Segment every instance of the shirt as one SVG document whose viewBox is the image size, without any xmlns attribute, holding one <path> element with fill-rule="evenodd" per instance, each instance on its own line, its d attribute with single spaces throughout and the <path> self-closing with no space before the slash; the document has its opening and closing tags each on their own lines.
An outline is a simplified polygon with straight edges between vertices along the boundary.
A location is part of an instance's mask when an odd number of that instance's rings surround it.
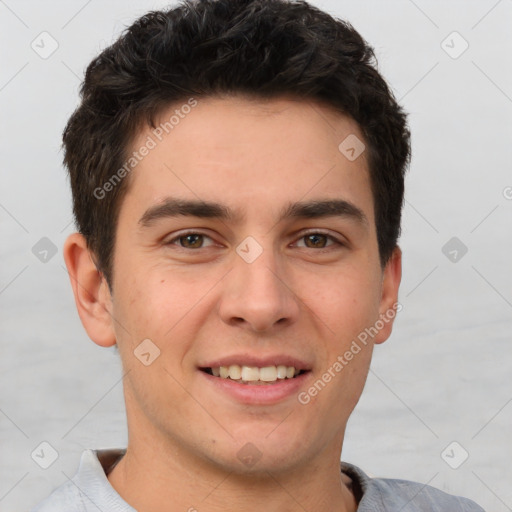
<svg viewBox="0 0 512 512">
<path fill-rule="evenodd" d="M 352 479 L 352 490 L 359 504 L 356 511 L 361 512 L 485 512 L 480 506 L 468 499 L 451 495 L 427 485 L 399 479 L 371 478 L 356 466 L 342 461 L 340 470 Z M 125 453 L 125 450 L 95 450 L 87 449 L 82 454 L 78 471 L 72 479 L 59 487 L 47 498 L 34 508 L 31 512 L 100 512 L 136 512 L 134 508 L 127 504 L 110 484 L 106 476 Z"/>
</svg>

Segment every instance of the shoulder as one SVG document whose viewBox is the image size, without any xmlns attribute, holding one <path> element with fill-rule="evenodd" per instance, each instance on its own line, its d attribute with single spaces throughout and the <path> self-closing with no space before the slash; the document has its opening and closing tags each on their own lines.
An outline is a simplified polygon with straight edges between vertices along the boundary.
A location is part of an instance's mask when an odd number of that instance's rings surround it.
<svg viewBox="0 0 512 512">
<path fill-rule="evenodd" d="M 389 512 L 399 510 L 403 512 L 443 512 L 448 510 L 452 512 L 486 512 L 481 507 L 471 500 L 462 497 L 451 495 L 431 486 L 406 480 L 382 478 L 371 478 L 356 466 L 342 462 L 342 472 L 350 477 L 360 497 L 358 512 Z"/>
<path fill-rule="evenodd" d="M 33 508 L 30 512 L 85 512 L 85 508 L 82 499 L 81 494 L 77 487 L 70 481 L 68 481 L 55 490 L 45 499 Z"/>
<path fill-rule="evenodd" d="M 96 512 L 100 510 L 115 510 L 121 512 L 134 512 L 132 508 L 128 506 L 111 486 L 107 478 L 106 473 L 119 459 L 124 454 L 123 450 L 95 450 L 87 449 L 82 452 L 79 467 L 74 477 L 66 482 L 56 489 L 43 501 L 30 511 L 32 512 Z"/>
<path fill-rule="evenodd" d="M 371 485 L 379 495 L 384 505 L 390 505 L 389 510 L 394 510 L 399 503 L 400 509 L 404 512 L 441 511 L 448 510 L 451 512 L 485 512 L 482 508 L 470 499 L 452 495 L 428 485 L 410 481 L 397 479 L 391 479 L 377 478 L 371 480 Z M 388 510 L 387 507 L 382 510 Z"/>
</svg>

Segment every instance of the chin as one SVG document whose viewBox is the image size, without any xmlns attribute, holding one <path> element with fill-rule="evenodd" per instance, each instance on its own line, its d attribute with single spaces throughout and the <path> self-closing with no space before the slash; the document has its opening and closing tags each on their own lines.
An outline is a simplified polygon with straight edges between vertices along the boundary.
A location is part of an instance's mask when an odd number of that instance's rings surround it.
<svg viewBox="0 0 512 512">
<path fill-rule="evenodd" d="M 279 423 L 273 422 L 272 426 L 264 429 L 259 424 L 258 428 L 246 426 L 238 431 L 237 435 L 233 435 L 233 439 L 229 438 L 223 443 L 216 442 L 215 454 L 211 454 L 208 458 L 216 465 L 221 466 L 224 470 L 239 474 L 261 475 L 267 477 L 269 472 L 274 473 L 288 471 L 300 463 L 302 459 L 309 457 L 304 451 L 304 439 L 310 437 L 303 432 L 301 436 L 296 436 L 286 429 L 279 431 L 276 427 Z"/>
</svg>

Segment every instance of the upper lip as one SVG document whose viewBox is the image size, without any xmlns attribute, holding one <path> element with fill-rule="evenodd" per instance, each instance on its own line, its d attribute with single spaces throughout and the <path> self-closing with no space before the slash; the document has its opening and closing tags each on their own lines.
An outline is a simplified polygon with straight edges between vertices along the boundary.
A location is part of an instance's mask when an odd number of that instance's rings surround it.
<svg viewBox="0 0 512 512">
<path fill-rule="evenodd" d="M 261 368 L 266 367 L 283 365 L 288 367 L 292 366 L 299 370 L 311 370 L 311 365 L 304 361 L 289 355 L 280 354 L 261 356 L 254 355 L 245 353 L 246 354 L 235 354 L 212 360 L 199 365 L 199 368 L 217 368 L 222 366 L 241 365 Z"/>
</svg>

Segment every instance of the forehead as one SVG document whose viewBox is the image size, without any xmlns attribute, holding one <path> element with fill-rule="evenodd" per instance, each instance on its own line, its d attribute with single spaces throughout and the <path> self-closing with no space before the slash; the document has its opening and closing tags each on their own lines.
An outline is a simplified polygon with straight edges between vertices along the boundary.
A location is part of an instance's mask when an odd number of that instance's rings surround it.
<svg viewBox="0 0 512 512">
<path fill-rule="evenodd" d="M 370 220 L 373 216 L 373 204 L 365 151 L 355 158 L 353 153 L 364 148 L 364 140 L 358 125 L 354 120 L 318 103 L 287 98 L 267 100 L 251 99 L 241 96 L 199 98 L 176 103 L 161 112 L 155 120 L 155 127 L 144 126 L 134 141 L 131 150 L 136 152 L 145 146 L 152 146 L 139 161 L 131 174 L 127 199 L 148 206 L 170 195 L 186 198 L 226 202 L 234 210 L 253 210 L 261 215 L 265 212 L 278 211 L 282 204 L 307 198 L 312 200 L 342 198 L 357 203 Z"/>
</svg>

